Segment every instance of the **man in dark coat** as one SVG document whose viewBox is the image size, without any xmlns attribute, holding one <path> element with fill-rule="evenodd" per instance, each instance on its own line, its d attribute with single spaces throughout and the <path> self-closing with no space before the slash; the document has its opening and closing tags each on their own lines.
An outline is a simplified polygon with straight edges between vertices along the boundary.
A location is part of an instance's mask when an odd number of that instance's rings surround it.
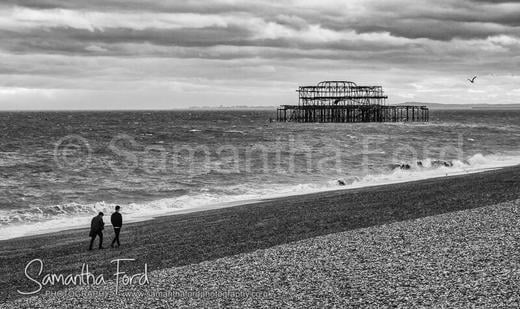
<svg viewBox="0 0 520 309">
<path fill-rule="evenodd" d="M 88 250 L 92 250 L 92 247 L 96 236 L 99 236 L 99 249 L 104 249 L 102 246 L 103 238 L 103 234 L 102 232 L 104 228 L 103 213 L 104 212 L 99 212 L 99 214 L 92 219 L 91 222 L 91 227 L 89 236 L 91 237 L 90 245 Z"/>
<path fill-rule="evenodd" d="M 115 212 L 111 215 L 111 224 L 113 225 L 114 231 L 115 236 L 111 244 L 112 249 L 117 241 L 117 246 L 119 247 L 120 246 L 119 235 L 121 230 L 122 224 L 122 216 L 119 211 L 120 211 L 120 207 L 118 204 L 115 208 Z"/>
</svg>

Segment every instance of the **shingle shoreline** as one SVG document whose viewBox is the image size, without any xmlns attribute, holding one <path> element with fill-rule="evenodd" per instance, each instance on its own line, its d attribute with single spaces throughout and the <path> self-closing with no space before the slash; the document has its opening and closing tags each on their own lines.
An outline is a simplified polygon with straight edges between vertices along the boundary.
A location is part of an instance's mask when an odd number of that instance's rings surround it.
<svg viewBox="0 0 520 309">
<path fill-rule="evenodd" d="M 520 167 L 514 167 L 501 170 L 456 177 L 345 191 L 331 192 L 285 198 L 254 204 L 189 214 L 160 218 L 151 221 L 125 225 L 121 237 L 124 246 L 118 250 L 85 251 L 88 244 L 88 230 L 77 230 L 0 242 L 0 301 L 22 297 L 15 291 L 32 285 L 22 274 L 28 261 L 38 257 L 46 262 L 46 272 L 70 274 L 79 272 L 82 263 L 87 263 L 92 271 L 110 276 L 115 272 L 110 260 L 117 258 L 133 258 L 137 260 L 126 270 L 131 273 L 142 271 L 143 264 L 147 263 L 150 271 L 188 265 L 249 252 L 324 235 L 365 228 L 494 204 L 518 199 L 520 195 Z M 110 240 L 111 235 L 109 230 L 105 237 Z M 55 289 L 64 289 L 59 285 Z"/>
<path fill-rule="evenodd" d="M 59 308 L 63 306 L 107 308 L 123 304 L 138 307 L 272 307 L 382 307 L 386 306 L 419 307 L 516 307 L 520 306 L 520 200 L 495 205 L 321 236 L 252 252 L 186 266 L 153 271 L 149 274 L 150 286 L 124 286 L 116 296 L 113 282 L 103 286 L 74 288 L 61 295 L 52 294 L 16 300 L 5 307 Z M 80 294 L 89 292 L 106 293 L 105 297 L 97 298 Z"/>
</svg>

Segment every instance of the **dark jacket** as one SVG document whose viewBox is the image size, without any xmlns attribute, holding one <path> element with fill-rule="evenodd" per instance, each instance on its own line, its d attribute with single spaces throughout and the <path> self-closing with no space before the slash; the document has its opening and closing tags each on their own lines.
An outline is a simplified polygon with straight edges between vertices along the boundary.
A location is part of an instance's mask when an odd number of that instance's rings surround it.
<svg viewBox="0 0 520 309">
<path fill-rule="evenodd" d="M 114 212 L 111 216 L 111 222 L 114 228 L 118 227 L 118 228 L 122 227 L 122 215 L 118 212 Z"/>
<path fill-rule="evenodd" d="M 104 223 L 102 217 L 98 215 L 93 218 L 91 222 L 90 236 L 92 237 L 101 232 L 104 228 Z"/>
</svg>

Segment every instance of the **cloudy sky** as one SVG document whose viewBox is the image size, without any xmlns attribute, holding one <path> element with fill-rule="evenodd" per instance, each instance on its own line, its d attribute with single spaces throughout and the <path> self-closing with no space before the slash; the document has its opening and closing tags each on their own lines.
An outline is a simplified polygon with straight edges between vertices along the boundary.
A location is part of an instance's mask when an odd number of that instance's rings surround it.
<svg viewBox="0 0 520 309">
<path fill-rule="evenodd" d="M 225 0 L 127 0 L 123 1 L 107 0 L 72 1 L 60 0 L 3 0 L 0 5 L 0 109 L 61 109 L 180 108 L 192 106 L 292 104 L 297 101 L 295 90 L 299 84 L 314 84 L 322 80 L 350 80 L 359 84 L 382 85 L 390 97 L 389 103 L 412 101 L 453 103 L 520 103 L 520 2 L 483 0 L 397 0 L 393 1 L 349 0 L 253 0 L 247 1 Z M 465 80 L 474 75 L 479 76 L 474 85 Z"/>
</svg>

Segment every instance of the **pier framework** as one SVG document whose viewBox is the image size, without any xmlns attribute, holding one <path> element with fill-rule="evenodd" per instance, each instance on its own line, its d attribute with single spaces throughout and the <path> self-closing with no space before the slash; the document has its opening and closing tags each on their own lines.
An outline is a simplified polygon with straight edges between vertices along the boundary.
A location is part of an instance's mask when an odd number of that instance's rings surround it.
<svg viewBox="0 0 520 309">
<path fill-rule="evenodd" d="M 359 86 L 352 82 L 346 81 L 324 81 L 315 86 L 300 86 L 297 91 L 299 94 L 299 100 L 298 105 L 282 105 L 277 111 L 277 121 L 312 122 L 340 122 L 344 123 L 365 122 L 382 122 L 429 121 L 429 112 L 428 108 L 424 106 L 408 105 L 386 105 L 387 98 L 381 86 Z"/>
</svg>

